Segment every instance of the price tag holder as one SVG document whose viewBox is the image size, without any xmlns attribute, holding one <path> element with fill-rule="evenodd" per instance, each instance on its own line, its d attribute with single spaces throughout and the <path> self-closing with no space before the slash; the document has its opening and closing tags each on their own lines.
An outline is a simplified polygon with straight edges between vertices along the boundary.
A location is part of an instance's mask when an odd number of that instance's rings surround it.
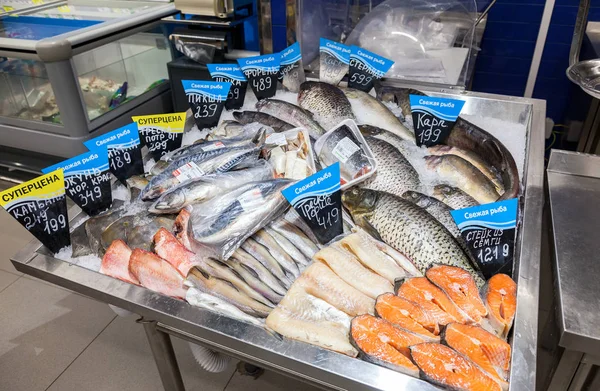
<svg viewBox="0 0 600 391">
<path fill-rule="evenodd" d="M 248 80 L 253 91 L 258 100 L 272 97 L 275 95 L 277 87 L 277 80 L 280 69 L 280 53 L 275 53 L 267 55 L 243 58 L 237 60 L 244 74 Z"/>
<path fill-rule="evenodd" d="M 235 64 L 207 64 L 208 69 L 213 80 L 219 82 L 227 82 L 232 84 L 232 85 L 229 91 L 225 105 L 226 110 L 234 110 L 239 109 L 243 106 L 245 98 L 248 82 L 244 74 L 239 66 Z"/>
<path fill-rule="evenodd" d="M 140 116 L 135 116 L 131 119 L 138 124 L 138 129 L 141 140 L 148 148 L 149 153 L 157 161 L 169 152 L 180 148 L 182 143 L 186 116 L 184 111 L 179 113 L 163 114 Z"/>
<path fill-rule="evenodd" d="M 71 245 L 63 173 L 60 169 L 11 188 L 0 193 L 0 204 L 5 210 L 31 233 L 45 246 L 53 253 L 57 253 L 63 248 Z"/>
<path fill-rule="evenodd" d="M 288 187 L 281 192 L 284 196 L 308 225 L 311 229 L 321 244 L 326 244 L 337 236 L 343 233 L 342 208 L 341 197 L 340 170 L 339 162 L 328 167 Z"/>
<path fill-rule="evenodd" d="M 200 130 L 217 126 L 232 84 L 227 82 L 204 81 L 188 80 L 182 80 L 183 87 L 196 124 Z"/>
<path fill-rule="evenodd" d="M 85 153 L 44 169 L 41 171 L 46 174 L 61 169 L 63 170 L 66 193 L 82 210 L 90 216 L 94 216 L 110 208 L 112 203 L 111 178 L 109 167 L 108 156 L 106 148 L 99 148 L 93 151 Z"/>
<path fill-rule="evenodd" d="M 452 216 L 478 265 L 487 280 L 497 273 L 504 273 L 511 275 L 513 266 L 515 234 L 516 230 L 518 206 L 518 198 L 452 211 Z"/>
<path fill-rule="evenodd" d="M 287 90 L 294 92 L 299 92 L 299 87 L 305 80 L 305 76 L 301 53 L 300 43 L 296 42 L 281 52 L 279 79 Z"/>
<path fill-rule="evenodd" d="M 444 143 L 453 127 L 463 107 L 465 102 L 460 100 L 433 97 L 418 95 L 410 95 L 409 97 L 415 133 L 416 141 L 418 146 L 424 145 L 428 147 Z"/>
<path fill-rule="evenodd" d="M 393 65 L 394 61 L 388 59 L 354 45 L 351 48 L 349 68 L 349 74 L 348 87 L 358 89 L 368 93 L 373 88 L 375 80 L 381 79 Z"/>
<path fill-rule="evenodd" d="M 319 77 L 320 81 L 335 85 L 337 85 L 349 71 L 349 67 L 351 51 L 350 47 L 334 41 L 329 40 L 324 38 L 320 38 L 320 64 Z"/>
<path fill-rule="evenodd" d="M 100 148 L 106 148 L 107 150 L 110 170 L 117 178 L 121 183 L 125 184 L 127 179 L 135 175 L 143 175 L 144 171 L 138 127 L 137 123 L 134 122 L 103 135 L 87 141 L 83 144 L 91 151 Z"/>
</svg>

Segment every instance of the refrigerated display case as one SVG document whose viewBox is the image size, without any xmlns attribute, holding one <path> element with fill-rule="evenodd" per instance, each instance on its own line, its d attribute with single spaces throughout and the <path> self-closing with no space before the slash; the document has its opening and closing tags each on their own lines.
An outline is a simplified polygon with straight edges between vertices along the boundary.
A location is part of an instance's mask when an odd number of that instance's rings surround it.
<svg viewBox="0 0 600 391">
<path fill-rule="evenodd" d="M 104 2 L 101 8 L 86 0 L 45 5 L 0 18 L 0 146 L 13 148 L 60 157 L 68 157 L 84 150 L 82 141 L 130 122 L 133 115 L 170 111 L 171 103 L 166 64 L 172 59 L 168 42 L 160 26 L 160 19 L 176 12 L 172 4 L 159 2 L 117 1 Z M 7 166 L 11 162 L 0 162 Z"/>
</svg>

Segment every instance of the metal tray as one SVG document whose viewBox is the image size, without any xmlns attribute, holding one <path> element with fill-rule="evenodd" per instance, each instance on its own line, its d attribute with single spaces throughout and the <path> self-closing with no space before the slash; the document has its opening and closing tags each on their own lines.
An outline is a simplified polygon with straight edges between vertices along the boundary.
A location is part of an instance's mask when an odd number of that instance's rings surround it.
<svg viewBox="0 0 600 391">
<path fill-rule="evenodd" d="M 279 340 L 258 327 L 236 321 L 190 305 L 186 303 L 59 260 L 49 255 L 37 240 L 33 240 L 11 260 L 17 270 L 96 299 L 131 311 L 141 316 L 148 322 L 145 327 L 166 390 L 184 390 L 168 337 L 164 339 L 166 333 L 190 340 L 245 361 L 326 389 L 343 390 L 433 390 L 438 388 L 418 379 L 311 345 L 286 339 Z M 540 100 L 469 92 L 458 93 L 446 90 L 428 90 L 428 94 L 467 100 L 462 113 L 489 117 L 527 126 L 527 144 L 524 173 L 525 192 L 521 199 L 522 220 L 517 232 L 514 277 L 518 285 L 515 323 L 509 341 L 512 346 L 510 390 L 535 390 L 540 249 L 541 245 L 541 227 L 543 200 L 545 102 Z"/>
</svg>

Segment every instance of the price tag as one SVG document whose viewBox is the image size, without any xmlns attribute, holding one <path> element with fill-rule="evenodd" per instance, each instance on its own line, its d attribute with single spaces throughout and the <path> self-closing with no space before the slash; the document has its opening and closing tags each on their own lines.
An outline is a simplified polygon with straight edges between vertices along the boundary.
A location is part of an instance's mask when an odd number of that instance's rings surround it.
<svg viewBox="0 0 600 391">
<path fill-rule="evenodd" d="M 259 56 L 243 58 L 237 60 L 244 74 L 248 80 L 254 93 L 259 100 L 272 97 L 275 95 L 277 87 L 277 80 L 280 68 L 280 54 L 278 53 Z"/>
<path fill-rule="evenodd" d="M 341 140 L 340 140 L 332 151 L 332 153 L 341 163 L 346 163 L 351 156 L 357 152 L 360 151 L 360 147 L 353 142 L 349 137 L 345 137 Z"/>
<path fill-rule="evenodd" d="M 59 169 L 63 169 L 66 193 L 84 212 L 91 216 L 94 216 L 110 208 L 112 203 L 111 180 L 111 176 L 109 170 L 108 156 L 106 148 L 99 148 L 93 151 L 85 153 L 44 169 L 41 171 L 44 173 L 49 173 Z"/>
<path fill-rule="evenodd" d="M 59 169 L 16 186 L 0 193 L 0 205 L 14 218 L 30 232 L 53 253 L 57 253 L 63 248 L 70 245 L 70 239 L 63 171 Z"/>
<path fill-rule="evenodd" d="M 349 70 L 351 48 L 345 45 L 324 38 L 320 38 L 320 64 L 319 77 L 320 81 L 335 85 L 337 85 L 343 78 Z"/>
<path fill-rule="evenodd" d="M 103 135 L 87 141 L 83 143 L 91 152 L 98 148 L 102 148 L 106 147 L 108 155 L 109 165 L 109 169 L 117 178 L 121 183 L 126 184 L 126 180 L 132 176 L 137 175 L 144 175 L 144 170 L 140 142 L 137 123 L 134 122 Z"/>
<path fill-rule="evenodd" d="M 375 81 L 380 79 L 384 76 L 394 63 L 394 62 L 388 59 L 354 45 L 351 48 L 349 68 L 349 74 L 348 87 L 357 89 L 368 92 L 372 89 Z"/>
<path fill-rule="evenodd" d="M 199 129 L 211 128 L 217 126 L 226 100 L 231 87 L 231 83 L 223 82 L 206 81 L 182 80 L 183 87 L 194 118 L 195 122 Z"/>
<path fill-rule="evenodd" d="M 518 198 L 452 211 L 450 212 L 478 265 L 483 274 L 487 279 L 498 273 L 512 274 L 518 206 Z"/>
<path fill-rule="evenodd" d="M 212 144 L 205 147 L 202 147 L 202 151 L 205 152 L 207 152 L 223 148 L 226 145 L 221 141 L 217 141 Z"/>
<path fill-rule="evenodd" d="M 311 229 L 320 243 L 325 244 L 337 236 L 343 233 L 342 214 L 340 175 L 340 166 L 338 162 L 290 186 L 282 191 L 284 196 L 308 225 Z"/>
<path fill-rule="evenodd" d="M 269 145 L 273 145 L 282 146 L 287 145 L 287 141 L 286 136 L 282 133 L 273 133 L 266 137 L 265 144 Z"/>
<path fill-rule="evenodd" d="M 433 97 L 418 95 L 409 95 L 416 140 L 418 146 L 424 145 L 428 147 L 444 143 L 453 127 L 465 102 L 460 100 Z"/>
<path fill-rule="evenodd" d="M 305 80 L 305 76 L 301 53 L 300 43 L 296 42 L 281 52 L 279 79 L 287 90 L 294 92 L 299 92 L 299 87 Z"/>
<path fill-rule="evenodd" d="M 156 160 L 158 160 L 168 153 L 181 147 L 183 137 L 186 115 L 185 111 L 180 113 L 164 114 L 141 116 L 135 116 L 131 119 L 137 123 L 140 137 L 143 144 L 147 146 L 152 157 Z"/>
<path fill-rule="evenodd" d="M 244 74 L 239 66 L 235 64 L 207 64 L 208 69 L 213 80 L 220 82 L 227 82 L 232 84 L 225 103 L 225 108 L 228 110 L 232 110 L 239 109 L 243 106 L 248 82 Z"/>
<path fill-rule="evenodd" d="M 205 174 L 203 170 L 199 168 L 195 162 L 189 162 L 184 165 L 173 171 L 173 175 L 179 182 L 183 182 L 187 180 L 194 179 L 202 176 Z"/>
</svg>

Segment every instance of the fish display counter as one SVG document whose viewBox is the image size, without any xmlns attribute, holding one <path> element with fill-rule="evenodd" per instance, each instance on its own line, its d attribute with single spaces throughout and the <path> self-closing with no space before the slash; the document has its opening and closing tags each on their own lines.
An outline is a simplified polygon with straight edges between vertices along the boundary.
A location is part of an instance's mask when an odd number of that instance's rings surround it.
<svg viewBox="0 0 600 391">
<path fill-rule="evenodd" d="M 2 205 L 38 238 L 11 259 L 17 270 L 140 315 L 166 390 L 184 390 L 168 334 L 238 359 L 326 389 L 433 390 L 440 386 L 460 389 L 535 390 L 538 293 L 543 185 L 544 102 L 533 99 L 382 84 L 369 93 L 340 84 L 313 80 L 291 83 L 298 93 L 276 88 L 277 73 L 272 71 L 273 55 L 238 60 L 251 88 L 218 80 L 183 81 L 190 106 L 189 112 L 132 117 L 135 122 L 85 143 L 89 151 L 44 170 L 44 176 L 0 194 Z M 226 100 L 242 93 L 245 97 L 234 110 L 224 109 Z M 65 194 L 75 202 L 67 223 Z M 247 64 L 264 66 L 260 73 L 247 70 Z M 26 209 L 32 197 L 39 201 Z"/>
<path fill-rule="evenodd" d="M 14 9 L 11 15 L 0 17 L 0 146 L 58 157 L 70 157 L 75 151 L 84 152 L 82 142 L 93 136 L 125 124 L 130 118 L 123 120 L 123 114 L 153 111 L 160 112 L 170 110 L 170 102 L 166 64 L 171 58 L 169 46 L 158 24 L 160 19 L 176 12 L 172 4 L 164 2 L 122 1 L 103 2 L 102 7 L 88 0 L 39 3 L 33 8 Z M 11 166 L 16 162 L 2 161 L 3 165 Z M 42 167 L 31 167 L 33 173 Z"/>
</svg>

